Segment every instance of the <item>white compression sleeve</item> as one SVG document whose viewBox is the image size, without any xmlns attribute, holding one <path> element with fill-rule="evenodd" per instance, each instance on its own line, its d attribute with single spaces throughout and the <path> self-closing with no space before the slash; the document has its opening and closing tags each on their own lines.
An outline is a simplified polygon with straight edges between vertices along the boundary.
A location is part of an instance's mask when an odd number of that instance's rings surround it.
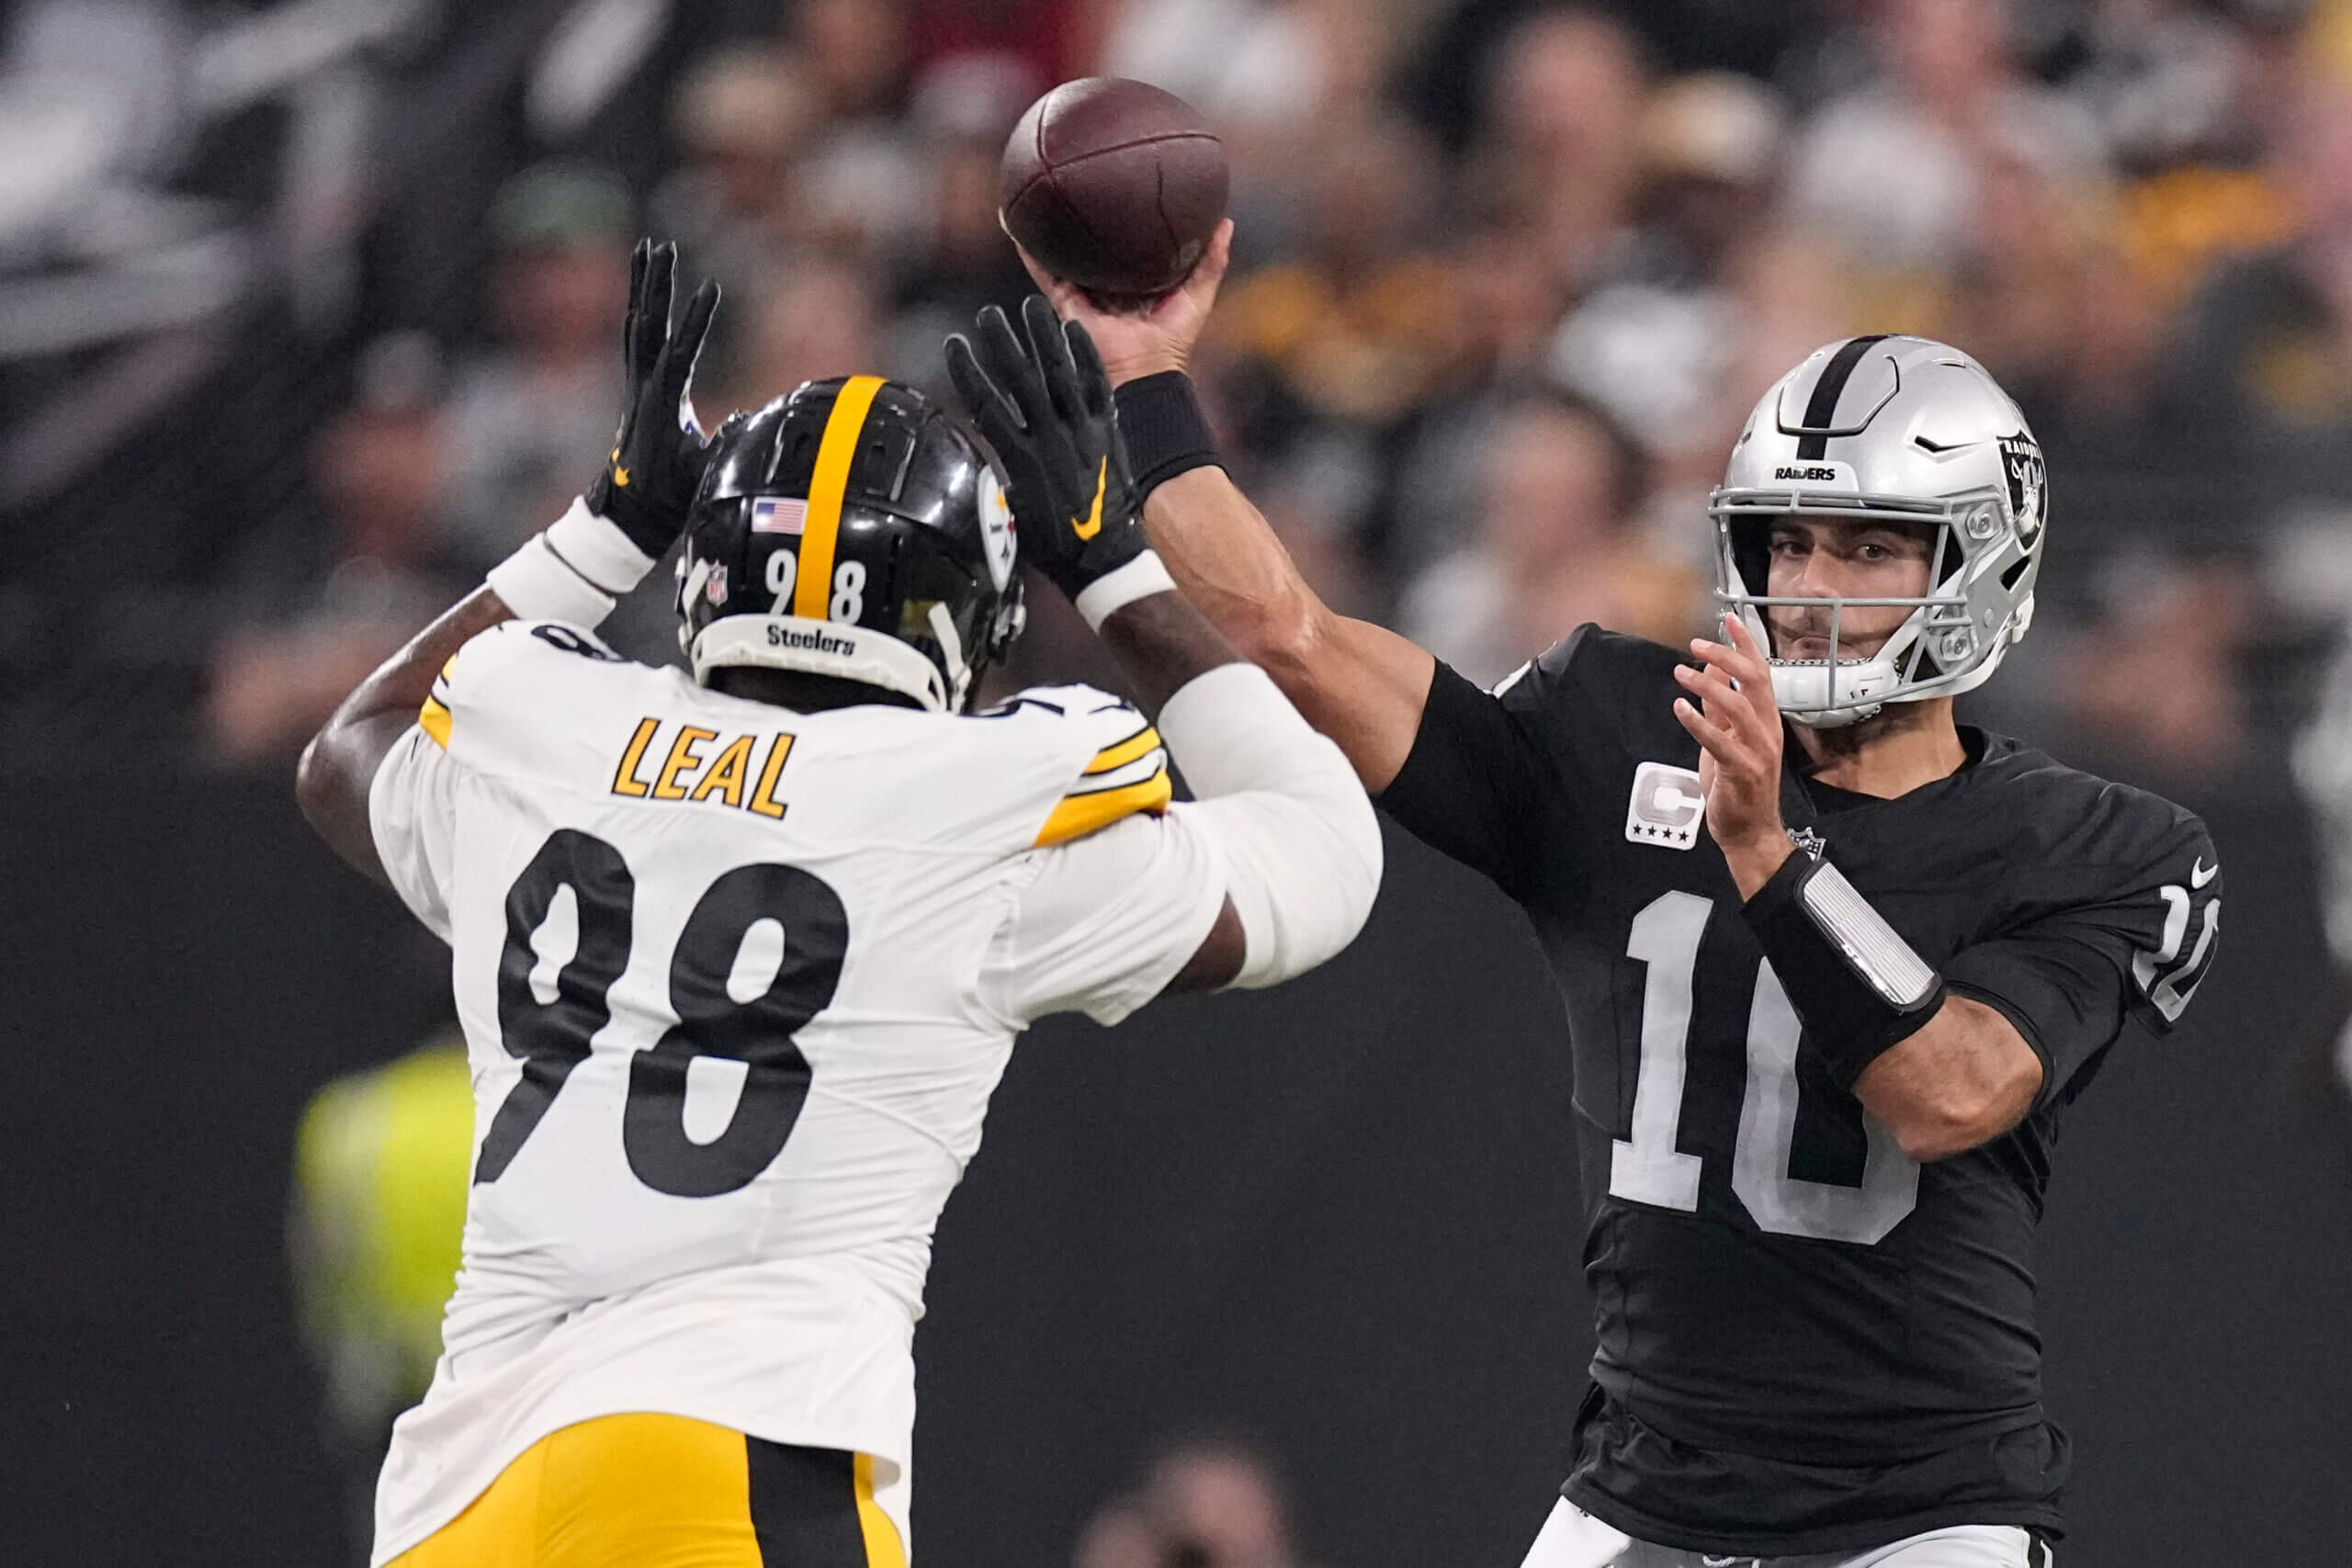
<svg viewBox="0 0 2352 1568">
<path fill-rule="evenodd" d="M 592 630 L 610 613 L 619 596 L 630 591 L 656 565 L 616 525 L 590 511 L 582 499 L 575 498 L 564 514 L 487 573 L 487 583 L 519 620 L 557 620 Z"/>
<path fill-rule="evenodd" d="M 1356 936 L 1369 913 L 1381 879 L 1384 851 L 1375 815 L 1351 765 L 1335 744 L 1313 730 L 1258 666 L 1235 662 L 1199 675 L 1169 698 L 1157 727 L 1198 798 L 1183 809 L 1215 846 L 1226 869 L 1227 889 L 1247 935 L 1247 956 L 1234 985 L 1258 988 L 1297 976 L 1337 954 Z"/>
</svg>

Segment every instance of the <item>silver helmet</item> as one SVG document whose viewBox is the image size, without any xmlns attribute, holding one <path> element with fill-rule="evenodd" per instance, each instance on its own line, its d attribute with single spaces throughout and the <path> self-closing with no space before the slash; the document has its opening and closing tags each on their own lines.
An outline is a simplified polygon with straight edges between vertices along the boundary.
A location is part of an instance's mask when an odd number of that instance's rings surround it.
<svg viewBox="0 0 2352 1568">
<path fill-rule="evenodd" d="M 1771 660 L 1776 699 L 1787 717 L 1819 728 L 1847 725 L 1874 716 L 1883 705 L 1966 692 L 1985 682 L 2030 625 L 2048 512 L 2043 456 L 2017 405 L 1975 360 L 1946 344 L 1913 336 L 1853 337 L 1818 349 L 1764 394 L 1739 436 L 1709 510 L 1717 534 L 1717 597 L 1770 649 L 1763 610 L 1781 605 L 1828 606 L 1832 660 Z M 1774 598 L 1768 581 L 1770 524 L 1791 514 L 1849 522 L 1894 523 L 1935 528 L 1928 593 L 1917 598 Z M 1836 659 L 1840 615 L 1852 607 L 1911 606 L 1913 612 L 1870 659 Z"/>
</svg>

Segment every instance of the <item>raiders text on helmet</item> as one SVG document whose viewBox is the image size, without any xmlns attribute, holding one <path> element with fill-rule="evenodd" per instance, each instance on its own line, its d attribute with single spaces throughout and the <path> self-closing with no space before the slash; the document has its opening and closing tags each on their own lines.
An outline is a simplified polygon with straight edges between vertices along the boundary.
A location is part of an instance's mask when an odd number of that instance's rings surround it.
<svg viewBox="0 0 2352 1568">
<path fill-rule="evenodd" d="M 1912 606 L 1913 613 L 1869 660 L 1772 660 L 1776 699 L 1792 719 L 1826 728 L 1875 715 L 1883 704 L 1962 693 L 1983 683 L 2030 625 L 2047 512 L 2043 457 L 2017 406 L 1976 361 L 1948 345 L 1914 336 L 1860 336 L 1818 349 L 1764 395 L 1744 428 L 1709 509 L 1717 529 L 1717 597 L 1739 612 L 1761 644 L 1770 647 L 1761 611 L 1778 604 L 1829 605 L 1833 651 L 1843 611 L 1857 606 Z M 1792 514 L 1849 522 L 1894 523 L 1936 529 L 1928 594 L 1899 599 L 1774 599 L 1767 578 L 1771 522 Z"/>
<path fill-rule="evenodd" d="M 722 428 L 687 524 L 679 569 L 680 637 L 699 682 L 719 666 L 760 666 L 848 679 L 909 696 L 933 711 L 961 711 L 978 675 L 1019 637 L 1023 616 L 1012 525 L 1000 477 L 978 446 L 920 390 L 874 376 L 811 382 Z"/>
</svg>

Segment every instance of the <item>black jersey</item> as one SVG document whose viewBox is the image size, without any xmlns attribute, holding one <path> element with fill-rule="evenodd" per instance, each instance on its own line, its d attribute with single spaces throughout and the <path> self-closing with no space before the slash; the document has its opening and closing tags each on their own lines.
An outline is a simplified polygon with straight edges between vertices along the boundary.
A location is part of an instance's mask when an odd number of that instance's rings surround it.
<svg viewBox="0 0 2352 1568">
<path fill-rule="evenodd" d="M 2018 743 L 1962 728 L 1966 766 L 1892 801 L 1839 791 L 1783 768 L 1782 818 L 1803 850 L 1827 857 L 1959 994 L 1998 1008 L 2042 1059 L 2044 1087 L 2020 1126 L 1976 1149 L 1922 1168 L 1829 1076 L 1742 918 L 1737 886 L 1703 826 L 1696 744 L 1673 716 L 1675 652 L 1586 626 L 1489 695 L 1440 664 L 1410 756 L 1379 804 L 1418 836 L 1497 881 L 1530 914 L 1567 1008 L 1587 1234 L 1582 1259 L 1598 1313 L 1598 1345 L 1566 1496 L 1635 1538 L 1691 1550 L 1768 1556 L 1862 1549 L 1953 1523 L 2017 1524 L 2054 1535 L 2067 1449 L 2041 1408 L 2032 1246 L 2059 1117 L 2130 1024 L 2168 1029 L 2211 963 L 2220 913 L 2218 860 L 2201 822 L 2159 797 L 2065 768 Z"/>
</svg>

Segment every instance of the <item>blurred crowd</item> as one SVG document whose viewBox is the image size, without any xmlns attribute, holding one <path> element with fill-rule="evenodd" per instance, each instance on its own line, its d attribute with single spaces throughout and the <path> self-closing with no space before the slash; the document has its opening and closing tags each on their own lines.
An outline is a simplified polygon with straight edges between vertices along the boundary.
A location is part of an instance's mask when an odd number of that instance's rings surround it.
<svg viewBox="0 0 2352 1568">
<path fill-rule="evenodd" d="M 2085 764 L 2190 795 L 2281 768 L 2320 697 L 2352 593 L 2352 0 L 0 0 L 0 773 L 83 774 L 114 758 L 274 774 L 359 676 L 564 505 L 599 467 L 618 404 L 618 321 L 632 241 L 655 232 L 728 291 L 695 391 L 707 423 L 814 377 L 873 370 L 944 391 L 941 338 L 1030 287 L 996 220 L 997 164 L 1012 120 L 1046 86 L 1090 73 L 1139 76 L 1186 96 L 1218 127 L 1233 157 L 1237 259 L 1195 371 L 1233 468 L 1322 592 L 1491 681 L 1584 620 L 1670 640 L 1704 624 L 1712 578 L 1705 497 L 1754 399 L 1815 345 L 1856 332 L 1922 332 L 1967 348 L 2017 396 L 2047 449 L 2053 521 L 2035 631 L 1973 711 Z M 1295 1568 L 1302 1562 L 1272 1472 L 1240 1445 L 1176 1447 L 1086 1528 L 1078 1568 Z M 1035 592 L 1031 634 L 1005 681 L 1114 679 L 1072 616 Z M 2302 770 L 2352 800 L 2352 668 Z M 638 658 L 676 658 L 661 572 L 609 629 Z"/>
<path fill-rule="evenodd" d="M 616 407 L 617 317 L 629 243 L 655 231 L 728 291 L 695 395 L 707 415 L 766 400 L 805 378 L 871 369 L 940 388 L 941 337 L 1028 286 L 995 219 L 997 162 L 1011 122 L 1045 86 L 1090 72 L 1141 76 L 1189 96 L 1221 130 L 1234 160 L 1238 258 L 1197 369 L 1235 469 L 1329 599 L 1403 629 L 1478 680 L 1498 677 L 1582 620 L 1670 639 L 1704 621 L 1712 574 L 1703 498 L 1752 400 L 1812 346 L 1854 331 L 1924 332 L 1967 347 L 2018 396 L 2049 450 L 2055 521 L 2036 636 L 1978 705 L 1987 717 L 2154 782 L 2221 778 L 2278 748 L 2315 691 L 2352 577 L 2352 0 L 544 0 L 477 9 L 433 0 L 301 0 L 229 12 L 149 0 L 40 0 L 10 6 L 0 111 L 15 126 L 0 219 L 0 412 L 9 423 L 0 645 L 18 719 L 166 732 L 211 764 L 277 768 L 356 675 L 561 506 L 595 469 Z M 1045 602 L 1013 680 L 1107 674 L 1073 622 Z M 673 657 L 659 578 L 614 631 L 640 658 Z"/>
</svg>

